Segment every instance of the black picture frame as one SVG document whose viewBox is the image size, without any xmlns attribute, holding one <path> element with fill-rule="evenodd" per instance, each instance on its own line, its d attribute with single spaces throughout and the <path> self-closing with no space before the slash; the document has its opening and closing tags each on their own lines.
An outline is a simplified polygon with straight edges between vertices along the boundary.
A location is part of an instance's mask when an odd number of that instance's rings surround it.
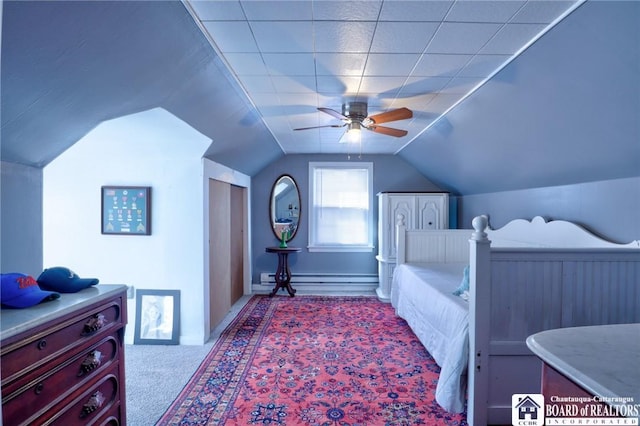
<svg viewBox="0 0 640 426">
<path fill-rule="evenodd" d="M 180 323 L 180 290 L 136 290 L 136 317 L 134 333 L 134 344 L 147 345 L 179 345 Z"/>
<path fill-rule="evenodd" d="M 101 186 L 101 233 L 111 235 L 151 235 L 151 187 L 145 186 Z"/>
</svg>

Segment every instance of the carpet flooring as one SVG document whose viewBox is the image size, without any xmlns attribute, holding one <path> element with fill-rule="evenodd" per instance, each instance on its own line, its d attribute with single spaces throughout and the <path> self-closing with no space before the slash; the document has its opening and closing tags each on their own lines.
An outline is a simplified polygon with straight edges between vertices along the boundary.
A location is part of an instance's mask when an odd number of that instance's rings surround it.
<svg viewBox="0 0 640 426">
<path fill-rule="evenodd" d="M 225 330 L 251 298 L 251 296 L 243 296 L 231 309 L 220 324 L 212 332 L 209 341 L 203 345 L 126 345 L 125 354 L 127 415 L 127 426 L 153 426 L 181 392 L 222 334 Z"/>
<path fill-rule="evenodd" d="M 189 382 L 159 421 L 158 425 L 238 425 L 261 424 L 294 425 L 466 425 L 465 415 L 444 412 L 435 401 L 435 391 L 439 369 L 404 321 L 396 316 L 391 305 L 379 302 L 375 297 L 337 297 L 315 296 L 277 297 L 253 296 L 224 331 Z"/>
</svg>

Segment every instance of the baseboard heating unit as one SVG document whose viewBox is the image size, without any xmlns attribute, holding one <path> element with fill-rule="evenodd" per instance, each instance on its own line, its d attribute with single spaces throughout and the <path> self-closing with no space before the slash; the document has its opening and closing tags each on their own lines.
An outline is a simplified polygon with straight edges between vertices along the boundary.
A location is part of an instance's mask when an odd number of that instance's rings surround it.
<svg viewBox="0 0 640 426">
<path fill-rule="evenodd" d="M 291 280 L 291 284 L 296 291 L 301 294 L 336 294 L 375 295 L 375 291 L 378 286 L 378 274 L 326 274 L 304 273 L 293 273 Z M 269 293 L 275 285 L 275 273 L 260 273 L 260 284 L 254 284 L 252 289 L 254 293 Z"/>
</svg>

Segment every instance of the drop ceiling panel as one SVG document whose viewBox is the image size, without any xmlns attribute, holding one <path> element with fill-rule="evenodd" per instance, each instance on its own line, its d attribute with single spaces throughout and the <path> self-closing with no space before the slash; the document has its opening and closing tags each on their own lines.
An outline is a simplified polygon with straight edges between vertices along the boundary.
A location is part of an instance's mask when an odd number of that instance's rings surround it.
<svg viewBox="0 0 640 426">
<path fill-rule="evenodd" d="M 281 21 L 253 21 L 251 24 L 251 29 L 261 52 L 279 53 L 314 52 L 313 26 L 310 21 L 297 22 Z"/>
<path fill-rule="evenodd" d="M 375 29 L 375 34 L 371 48 L 372 53 L 390 52 L 397 53 L 422 53 L 438 28 L 439 24 L 434 22 L 380 22 Z"/>
<path fill-rule="evenodd" d="M 317 1 L 313 2 L 313 15 L 316 20 L 345 21 L 376 21 L 383 1 L 366 0 L 368 1 Z"/>
<path fill-rule="evenodd" d="M 519 1 L 513 0 L 503 1 L 459 1 L 454 4 L 446 18 L 447 22 L 479 22 L 496 23 L 509 21 L 511 17 L 525 5 L 527 1 Z"/>
<path fill-rule="evenodd" d="M 316 94 L 316 86 L 315 77 L 311 76 L 294 76 L 272 76 L 271 79 L 277 93 L 282 93 Z"/>
<path fill-rule="evenodd" d="M 317 53 L 315 56 L 316 74 L 320 76 L 332 76 L 336 75 L 351 76 L 355 76 L 360 77 L 363 73 L 365 65 L 367 61 L 367 54 L 361 53 Z"/>
<path fill-rule="evenodd" d="M 487 23 L 457 23 L 445 22 L 441 26 L 426 50 L 430 53 L 444 53 L 467 54 L 473 54 L 479 51 L 496 33 L 501 28 L 501 24 Z"/>
<path fill-rule="evenodd" d="M 279 75 L 284 76 L 288 75 L 297 76 L 315 76 L 315 61 L 312 53 L 264 53 L 262 57 L 266 65 L 267 71 L 270 75 Z"/>
<path fill-rule="evenodd" d="M 316 79 L 318 92 L 325 94 L 351 95 L 357 93 L 360 85 L 360 77 L 337 75 L 332 76 L 317 76 Z M 321 107 L 325 105 L 317 105 Z"/>
<path fill-rule="evenodd" d="M 395 96 L 395 93 L 401 88 L 405 81 L 405 76 L 365 76 L 361 78 L 360 91 L 364 92 L 383 93 L 386 97 Z"/>
<path fill-rule="evenodd" d="M 376 25 L 375 22 L 354 22 L 332 21 L 318 21 L 312 26 L 315 33 L 315 48 L 317 52 L 333 52 L 356 53 L 368 53 Z"/>
<path fill-rule="evenodd" d="M 242 1 L 241 4 L 247 19 L 251 21 L 308 21 L 312 19 L 312 2 L 300 0 L 292 1 L 288 0 L 282 1 Z"/>
<path fill-rule="evenodd" d="M 473 55 L 453 54 L 423 54 L 417 63 L 415 68 L 411 74 L 414 76 L 429 76 L 452 77 L 456 75 L 473 57 Z"/>
<path fill-rule="evenodd" d="M 364 74 L 366 76 L 391 76 L 406 75 L 410 74 L 420 57 L 418 54 L 402 54 L 388 53 L 386 54 L 370 54 L 368 58 Z"/>
<path fill-rule="evenodd" d="M 408 0 L 406 1 L 388 1 L 384 3 L 380 16 L 380 21 L 419 21 L 440 22 L 446 15 L 453 4 L 453 1 L 422 1 Z"/>
</svg>

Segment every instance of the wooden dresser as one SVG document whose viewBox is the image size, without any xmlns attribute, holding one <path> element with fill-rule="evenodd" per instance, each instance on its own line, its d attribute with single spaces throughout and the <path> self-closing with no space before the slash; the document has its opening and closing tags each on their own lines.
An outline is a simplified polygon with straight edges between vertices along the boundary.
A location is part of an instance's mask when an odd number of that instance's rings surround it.
<svg viewBox="0 0 640 426">
<path fill-rule="evenodd" d="M 2 406 L 2 417 L 4 425 L 126 425 L 124 346 L 124 330 L 126 323 L 126 285 L 100 285 L 71 294 L 62 294 L 61 299 L 45 302 L 27 309 L 2 309 L 1 314 L 0 335 Z"/>
</svg>

